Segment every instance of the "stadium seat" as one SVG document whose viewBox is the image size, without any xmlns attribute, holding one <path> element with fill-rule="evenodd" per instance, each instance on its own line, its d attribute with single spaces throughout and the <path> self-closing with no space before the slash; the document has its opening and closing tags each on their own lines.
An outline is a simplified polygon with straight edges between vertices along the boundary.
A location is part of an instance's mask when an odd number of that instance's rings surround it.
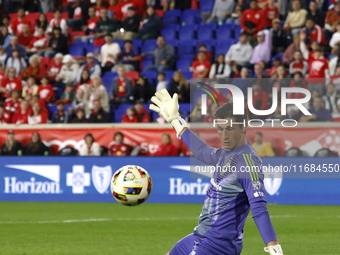
<svg viewBox="0 0 340 255">
<path fill-rule="evenodd" d="M 164 15 L 164 11 L 162 10 L 156 9 L 155 11 L 160 18 L 162 18 Z"/>
<path fill-rule="evenodd" d="M 151 60 L 143 60 L 142 62 L 143 70 L 142 68 L 143 71 L 148 67 L 152 65 L 153 65 L 153 61 Z"/>
<path fill-rule="evenodd" d="M 182 41 L 196 39 L 196 31 L 194 30 L 190 27 L 184 26 L 186 27 L 182 27 L 180 31 L 179 29 L 179 40 Z"/>
<path fill-rule="evenodd" d="M 95 53 L 99 54 L 100 52 L 101 47 L 100 46 L 88 45 L 85 50 L 87 55 L 87 53 L 92 53 L 97 54 Z"/>
<path fill-rule="evenodd" d="M 189 81 L 193 76 L 193 73 L 190 71 L 182 71 L 184 78 Z"/>
<path fill-rule="evenodd" d="M 190 16 L 198 16 L 199 14 L 199 10 L 195 9 L 186 9 L 188 10 L 184 10 L 181 16 L 185 15 Z"/>
<path fill-rule="evenodd" d="M 178 56 L 188 55 L 191 54 L 195 54 L 196 52 L 196 40 L 189 40 L 187 41 L 179 42 L 178 47 Z"/>
<path fill-rule="evenodd" d="M 58 155 L 61 156 L 77 156 L 78 154 L 78 150 L 75 149 L 75 148 L 68 146 L 65 147 L 59 150 Z"/>
<path fill-rule="evenodd" d="M 214 4 L 215 1 L 213 0 L 201 0 L 200 3 L 200 12 L 211 12 L 213 8 Z"/>
<path fill-rule="evenodd" d="M 115 40 L 111 41 L 114 43 L 118 43 L 121 48 L 125 47 L 124 46 L 124 41 L 122 40 Z"/>
<path fill-rule="evenodd" d="M 40 15 L 40 14 L 39 12 L 35 12 L 33 13 L 29 13 L 25 15 L 25 17 L 26 19 L 31 21 L 31 22 L 35 27 L 36 21 L 36 19 L 37 21 Z"/>
<path fill-rule="evenodd" d="M 105 87 L 108 94 L 110 96 L 112 82 L 113 78 L 105 77 L 103 77 L 102 80 L 102 82 L 104 86 Z"/>
<path fill-rule="evenodd" d="M 133 46 L 140 47 L 142 47 L 143 43 L 143 41 L 142 40 L 134 39 L 136 40 L 132 40 Z"/>
<path fill-rule="evenodd" d="M 219 40 L 227 40 L 232 38 L 232 32 L 233 30 L 228 26 L 224 26 L 227 25 L 231 25 L 229 24 L 224 24 L 220 26 L 216 31 L 216 39 Z"/>
<path fill-rule="evenodd" d="M 161 31 L 161 35 L 165 38 L 166 41 L 169 40 L 177 39 L 177 32 L 176 30 L 168 29 L 164 29 Z"/>
<path fill-rule="evenodd" d="M 200 26 L 198 30 L 199 32 L 197 33 L 198 37 L 197 35 L 198 40 L 206 40 L 210 39 L 211 40 L 215 38 L 215 33 L 213 29 L 210 28 L 212 27 L 206 26 L 202 25 L 204 26 Z"/>
<path fill-rule="evenodd" d="M 179 22 L 179 18 L 181 14 L 181 10 L 168 10 L 170 11 L 165 12 L 162 19 L 163 24 L 173 24 L 171 23 L 177 24 Z"/>
<path fill-rule="evenodd" d="M 196 24 L 197 21 L 196 16 L 190 15 L 183 15 L 182 14 L 181 19 L 180 21 L 182 26 L 185 26 L 189 24 Z"/>
<path fill-rule="evenodd" d="M 143 45 L 141 49 L 142 54 L 143 53 L 152 52 L 156 49 L 157 45 L 156 43 L 156 39 L 149 39 L 151 40 L 146 40 Z"/>
<path fill-rule="evenodd" d="M 332 157 L 336 156 L 334 152 L 327 148 L 321 148 L 323 149 L 319 149 L 315 154 L 314 157 Z"/>
<path fill-rule="evenodd" d="M 69 13 L 67 11 L 66 12 L 62 12 L 62 15 L 61 15 L 63 19 L 68 20 L 69 19 L 69 15 L 68 17 Z"/>
<path fill-rule="evenodd" d="M 73 56 L 84 56 L 85 54 L 85 52 L 84 47 L 83 47 L 79 45 L 72 45 L 69 49 L 69 54 Z"/>
<path fill-rule="evenodd" d="M 179 31 L 177 30 L 179 30 L 181 26 L 178 24 L 174 24 L 170 23 L 172 24 L 164 24 L 164 28 L 167 29 L 171 29 Z"/>
<path fill-rule="evenodd" d="M 105 79 L 105 78 L 113 80 L 114 78 L 118 76 L 118 73 L 116 72 L 107 72 L 103 74 L 102 78 Z"/>
<path fill-rule="evenodd" d="M 217 28 L 217 24 L 211 23 L 209 24 L 201 24 L 198 28 L 199 31 L 201 28 L 210 28 L 212 30 L 216 30 Z"/>
<path fill-rule="evenodd" d="M 165 80 L 169 83 L 170 83 L 175 71 L 164 71 L 165 76 Z"/>
<path fill-rule="evenodd" d="M 179 56 L 179 60 L 184 59 L 192 61 L 194 60 L 195 56 L 194 54 L 189 54 L 187 55 Z"/>
<path fill-rule="evenodd" d="M 302 151 L 298 148 L 294 147 L 289 149 L 284 153 L 284 157 L 302 157 L 303 155 Z"/>
<path fill-rule="evenodd" d="M 139 76 L 139 72 L 135 71 L 129 71 L 131 72 L 126 72 L 126 76 L 130 78 L 133 82 L 135 85 L 135 83 Z"/>
<path fill-rule="evenodd" d="M 235 25 L 234 30 L 234 38 L 237 39 L 239 38 L 241 31 L 241 26 L 239 25 Z"/>
<path fill-rule="evenodd" d="M 46 18 L 49 23 L 50 21 L 50 20 L 54 18 L 54 12 L 49 12 L 45 13 Z"/>
<path fill-rule="evenodd" d="M 140 74 L 145 75 L 150 83 L 153 84 L 155 84 L 157 77 L 157 72 L 155 71 L 144 71 L 140 72 Z"/>
<path fill-rule="evenodd" d="M 130 107 L 135 105 L 131 104 L 122 104 L 115 110 L 114 115 L 114 122 L 119 123 L 122 121 L 122 115 L 126 113 L 126 110 Z"/>
<path fill-rule="evenodd" d="M 183 72 L 186 71 L 188 71 L 190 66 L 191 66 L 192 62 L 192 60 L 183 58 L 183 59 L 178 60 L 176 63 L 176 65 L 177 69 Z"/>
<path fill-rule="evenodd" d="M 190 104 L 188 103 L 181 103 L 180 105 L 180 109 L 182 112 L 182 118 L 183 118 L 187 117 L 190 113 L 191 112 L 190 108 Z"/>
<path fill-rule="evenodd" d="M 229 39 L 229 40 L 218 41 L 215 47 L 215 56 L 220 55 L 218 54 L 223 54 L 225 55 L 228 51 L 230 47 L 234 42 L 233 39 Z"/>
<path fill-rule="evenodd" d="M 170 40 L 166 40 L 166 44 L 167 42 L 168 44 L 174 46 L 172 47 L 177 47 L 178 45 L 178 40 L 174 39 Z"/>
</svg>

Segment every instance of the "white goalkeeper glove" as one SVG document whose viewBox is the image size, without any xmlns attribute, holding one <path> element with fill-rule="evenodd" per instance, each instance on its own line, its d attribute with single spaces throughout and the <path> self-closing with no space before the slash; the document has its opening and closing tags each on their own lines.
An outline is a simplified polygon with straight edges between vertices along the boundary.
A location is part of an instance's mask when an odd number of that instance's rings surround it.
<svg viewBox="0 0 340 255">
<path fill-rule="evenodd" d="M 277 244 L 277 245 L 265 247 L 264 250 L 264 251 L 269 253 L 271 255 L 284 255 L 282 250 L 281 245 Z"/>
<path fill-rule="evenodd" d="M 186 121 L 179 116 L 179 112 L 178 95 L 175 93 L 171 99 L 171 97 L 166 89 L 163 89 L 155 93 L 155 96 L 152 97 L 151 100 L 154 104 L 150 104 L 149 109 L 154 111 L 158 113 L 169 123 L 171 123 L 177 134 L 177 137 L 180 138 L 180 135 L 185 127 L 188 127 Z"/>
</svg>

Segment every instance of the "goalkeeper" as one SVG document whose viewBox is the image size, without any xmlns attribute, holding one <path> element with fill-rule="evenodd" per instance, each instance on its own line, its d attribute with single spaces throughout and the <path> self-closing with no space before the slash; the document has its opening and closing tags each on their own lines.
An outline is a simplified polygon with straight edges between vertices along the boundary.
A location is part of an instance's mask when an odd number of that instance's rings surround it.
<svg viewBox="0 0 340 255">
<path fill-rule="evenodd" d="M 217 131 L 221 140 L 222 148 L 213 148 L 209 146 L 188 129 L 187 124 L 179 115 L 178 95 L 174 94 L 172 99 L 166 89 L 155 93 L 151 100 L 154 104 L 150 104 L 150 109 L 162 115 L 167 122 L 171 123 L 177 133 L 177 137 L 182 139 L 186 145 L 198 159 L 208 164 L 216 166 L 227 166 L 223 171 L 215 171 L 205 198 L 204 204 L 199 219 L 198 226 L 194 228 L 194 233 L 189 235 L 178 241 L 167 255 L 237 255 L 241 254 L 244 233 L 243 228 L 248 214 L 251 208 L 253 217 L 266 247 L 263 249 L 271 255 L 283 255 L 282 249 L 277 240 L 276 234 L 266 208 L 266 200 L 261 169 L 262 160 L 253 149 L 251 144 L 246 142 L 245 138 L 247 127 L 237 124 L 231 125 L 231 121 L 242 123 L 246 116 L 240 115 L 233 115 L 233 106 L 230 102 L 220 106 L 215 113 L 215 118 L 221 120 L 217 124 Z M 225 169 L 235 169 L 238 171 L 225 171 Z"/>
</svg>

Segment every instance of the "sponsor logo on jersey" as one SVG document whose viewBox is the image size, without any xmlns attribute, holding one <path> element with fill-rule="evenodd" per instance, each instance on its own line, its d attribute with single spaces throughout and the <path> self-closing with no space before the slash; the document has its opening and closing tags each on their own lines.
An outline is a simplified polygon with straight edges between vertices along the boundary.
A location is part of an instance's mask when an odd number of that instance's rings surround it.
<svg viewBox="0 0 340 255">
<path fill-rule="evenodd" d="M 262 185 L 261 186 L 261 182 L 257 180 L 253 181 L 252 182 L 252 183 L 254 190 L 260 190 Z"/>
</svg>

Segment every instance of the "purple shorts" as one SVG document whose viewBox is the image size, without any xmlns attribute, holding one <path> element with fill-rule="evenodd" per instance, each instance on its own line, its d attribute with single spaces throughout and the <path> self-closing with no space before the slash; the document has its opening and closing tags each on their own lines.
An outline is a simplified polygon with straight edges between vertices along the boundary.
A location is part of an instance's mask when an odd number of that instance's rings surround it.
<svg viewBox="0 0 340 255">
<path fill-rule="evenodd" d="M 189 234 L 176 243 L 174 247 L 170 250 L 170 255 L 240 255 L 242 248 L 242 242 L 233 242 L 233 245 L 227 245 L 222 248 L 218 247 L 209 241 L 205 238 L 201 239 L 193 234 Z"/>
</svg>

